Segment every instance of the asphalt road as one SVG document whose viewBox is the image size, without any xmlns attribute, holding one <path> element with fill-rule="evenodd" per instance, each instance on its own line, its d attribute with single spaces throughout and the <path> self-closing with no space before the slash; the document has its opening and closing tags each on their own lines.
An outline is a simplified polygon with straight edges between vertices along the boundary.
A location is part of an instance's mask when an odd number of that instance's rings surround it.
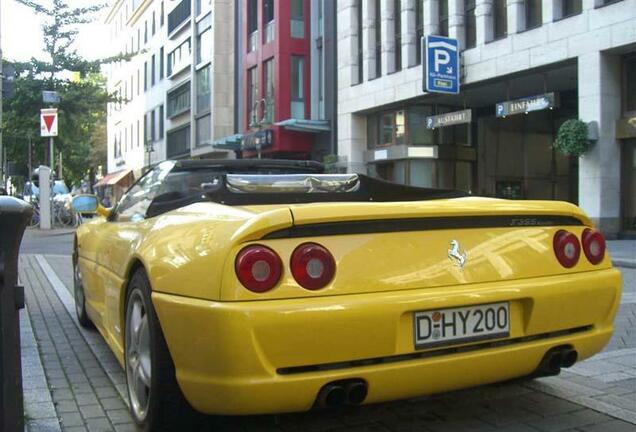
<svg viewBox="0 0 636 432">
<path fill-rule="evenodd" d="M 24 254 L 62 255 L 72 255 L 74 229 L 60 229 L 48 231 L 42 231 L 38 229 L 28 228 L 25 232 L 22 242 L 20 252 Z"/>
</svg>

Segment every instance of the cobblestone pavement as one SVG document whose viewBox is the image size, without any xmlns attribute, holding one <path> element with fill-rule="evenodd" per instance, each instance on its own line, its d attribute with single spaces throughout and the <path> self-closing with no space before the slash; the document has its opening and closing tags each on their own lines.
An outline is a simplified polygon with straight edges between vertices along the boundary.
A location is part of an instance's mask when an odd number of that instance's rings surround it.
<svg viewBox="0 0 636 432">
<path fill-rule="evenodd" d="M 207 418 L 201 426 L 201 430 L 325 431 L 330 430 L 374 431 L 555 431 L 604 432 L 636 431 L 636 270 L 623 268 L 625 293 L 617 319 L 615 336 L 604 352 L 565 371 L 559 376 L 531 381 L 521 380 L 443 394 L 363 407 L 285 415 L 235 418 Z M 26 255 L 21 258 L 20 271 L 22 282 L 26 287 L 29 320 L 23 319 L 23 331 L 25 383 L 25 402 L 29 430 L 63 431 L 88 430 L 108 431 L 136 430 L 126 409 L 124 373 L 97 331 L 79 329 L 74 316 L 71 292 L 72 274 L 69 255 Z"/>
</svg>

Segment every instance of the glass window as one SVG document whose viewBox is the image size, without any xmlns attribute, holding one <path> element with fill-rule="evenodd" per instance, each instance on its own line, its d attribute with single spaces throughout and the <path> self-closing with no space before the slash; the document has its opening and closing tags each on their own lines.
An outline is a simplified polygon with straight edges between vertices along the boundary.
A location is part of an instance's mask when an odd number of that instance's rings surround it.
<svg viewBox="0 0 636 432">
<path fill-rule="evenodd" d="M 274 0 L 263 0 L 263 26 L 265 30 L 264 39 L 264 43 L 270 42 L 274 40 Z"/>
<path fill-rule="evenodd" d="M 435 145 L 435 131 L 427 128 L 426 123 L 426 117 L 433 115 L 433 110 L 431 106 L 412 106 L 408 108 L 408 116 L 407 116 L 409 135 L 409 145 Z"/>
<path fill-rule="evenodd" d="M 624 105 L 625 107 L 625 111 L 631 113 L 636 112 L 636 56 L 633 56 L 625 58 L 624 80 L 625 86 L 625 90 L 624 95 L 625 101 Z"/>
<path fill-rule="evenodd" d="M 529 29 L 540 26 L 542 23 L 542 0 L 525 0 L 525 18 L 526 24 L 525 28 Z"/>
<path fill-rule="evenodd" d="M 274 60 L 270 59 L 264 63 L 264 73 L 265 95 L 265 111 L 263 116 L 266 123 L 273 123 L 275 114 L 274 93 Z"/>
<path fill-rule="evenodd" d="M 398 71 L 402 69 L 402 41 L 401 10 L 401 0 L 394 0 L 394 37 L 395 41 L 394 64 L 394 70 Z"/>
<path fill-rule="evenodd" d="M 258 0 L 249 0 L 248 5 L 247 15 L 248 21 L 248 53 L 256 50 L 257 35 L 258 25 Z"/>
<path fill-rule="evenodd" d="M 155 79 L 156 59 L 154 53 L 151 58 L 151 67 L 150 71 L 151 77 L 151 86 L 154 86 L 155 84 Z"/>
<path fill-rule="evenodd" d="M 416 64 L 421 64 L 422 56 L 422 38 L 424 34 L 423 4 L 423 0 L 415 0 L 415 14 L 416 36 Z"/>
<path fill-rule="evenodd" d="M 363 80 L 363 23 L 362 4 L 362 0 L 356 0 L 356 22 L 357 48 L 356 58 L 357 74 L 357 78 L 354 84 L 360 84 Z"/>
<path fill-rule="evenodd" d="M 291 38 L 304 38 L 304 0 L 291 0 Z"/>
<path fill-rule="evenodd" d="M 146 91 L 148 87 L 148 62 L 144 62 L 144 91 Z"/>
<path fill-rule="evenodd" d="M 405 112 L 401 110 L 396 112 L 395 117 L 395 144 L 404 144 L 406 137 L 406 125 Z"/>
<path fill-rule="evenodd" d="M 164 106 L 163 104 L 159 106 L 159 127 L 158 140 L 163 140 L 164 132 Z"/>
<path fill-rule="evenodd" d="M 156 140 L 156 119 L 155 110 L 151 110 L 149 113 L 150 121 L 150 140 L 153 142 L 157 141 Z"/>
<path fill-rule="evenodd" d="M 305 119 L 304 87 L 304 56 L 292 56 L 291 87 L 291 118 Z"/>
<path fill-rule="evenodd" d="M 210 65 L 209 65 L 201 69 L 196 72 L 197 109 L 197 113 L 201 113 L 210 109 L 211 100 L 211 94 Z"/>
<path fill-rule="evenodd" d="M 144 43 L 145 45 L 148 41 L 148 23 L 147 19 L 144 23 Z"/>
<path fill-rule="evenodd" d="M 189 110 L 190 108 L 190 83 L 189 81 L 184 84 L 173 90 L 167 95 L 167 114 L 168 118 L 171 118 Z"/>
<path fill-rule="evenodd" d="M 382 114 L 380 126 L 381 127 L 380 134 L 380 140 L 379 145 L 383 145 L 385 146 L 394 144 L 395 121 L 394 120 L 395 115 L 394 112 L 390 112 Z"/>
<path fill-rule="evenodd" d="M 152 35 L 154 35 L 156 31 L 156 14 L 154 10 L 152 13 L 151 36 Z"/>
<path fill-rule="evenodd" d="M 122 198 L 115 210 L 115 215 L 113 220 L 120 222 L 136 222 L 144 219 L 148 208 L 154 198 L 161 190 L 163 181 L 174 166 L 174 162 L 170 161 L 164 161 L 145 175 L 135 184 L 130 188 Z"/>
<path fill-rule="evenodd" d="M 168 14 L 168 34 L 172 33 L 175 29 L 189 18 L 191 13 L 191 5 L 190 0 L 183 0 Z"/>
<path fill-rule="evenodd" d="M 160 6 L 160 13 L 159 11 L 160 17 L 160 27 L 163 27 L 164 23 L 164 3 L 165 2 L 161 1 Z"/>
<path fill-rule="evenodd" d="M 208 114 L 196 119 L 196 145 L 199 146 L 210 144 L 211 140 L 211 131 L 212 127 L 211 122 L 211 114 Z"/>
<path fill-rule="evenodd" d="M 378 114 L 371 114 L 367 116 L 367 148 L 372 149 L 378 145 L 378 131 L 379 127 L 378 122 Z"/>
<path fill-rule="evenodd" d="M 258 95 L 258 82 L 257 67 L 252 67 L 254 68 L 249 69 L 247 78 L 248 82 L 247 103 L 248 120 L 250 127 L 255 126 L 259 120 L 257 115 Z"/>
<path fill-rule="evenodd" d="M 435 160 L 418 159 L 409 161 L 409 185 L 421 187 L 432 188 L 436 187 L 435 174 Z"/>
<path fill-rule="evenodd" d="M 438 33 L 442 36 L 449 36 L 449 19 L 448 4 L 448 0 L 439 0 L 439 29 Z"/>
<path fill-rule="evenodd" d="M 562 8 L 562 17 L 567 17 L 579 14 L 582 12 L 582 0 L 563 0 Z"/>
<path fill-rule="evenodd" d="M 207 12 L 211 9 L 211 0 L 195 0 L 195 12 L 197 16 Z"/>
<path fill-rule="evenodd" d="M 374 11 L 374 17 L 375 39 L 375 77 L 378 77 L 382 75 L 382 63 L 381 54 L 382 48 L 381 25 L 381 0 L 375 0 Z"/>
<path fill-rule="evenodd" d="M 464 4 L 465 10 L 465 19 L 466 41 L 466 47 L 467 49 L 476 47 L 476 25 L 475 4 L 475 0 L 465 0 Z"/>
<path fill-rule="evenodd" d="M 210 26 L 201 32 L 197 37 L 198 41 L 197 46 L 197 64 L 207 62 L 211 60 L 212 49 L 212 32 Z"/>
<path fill-rule="evenodd" d="M 494 0 L 494 38 L 497 39 L 505 37 L 507 34 L 507 0 Z"/>
<path fill-rule="evenodd" d="M 161 47 L 159 53 L 159 78 L 161 81 L 164 77 L 164 49 L 165 48 Z"/>
<path fill-rule="evenodd" d="M 189 155 L 190 149 L 190 125 L 186 125 L 188 126 L 167 132 L 167 158 L 177 157 L 181 157 Z"/>
<path fill-rule="evenodd" d="M 183 42 L 183 43 L 168 54 L 167 63 L 167 70 L 168 76 L 173 74 L 190 65 L 191 51 L 191 42 L 189 38 Z"/>
</svg>

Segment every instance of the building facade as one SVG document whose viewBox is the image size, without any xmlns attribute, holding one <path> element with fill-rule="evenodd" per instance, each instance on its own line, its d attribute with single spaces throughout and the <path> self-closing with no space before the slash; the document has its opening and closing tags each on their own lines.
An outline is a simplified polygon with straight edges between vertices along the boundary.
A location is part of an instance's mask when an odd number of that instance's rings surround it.
<svg viewBox="0 0 636 432">
<path fill-rule="evenodd" d="M 173 1 L 151 0 L 118 0 L 112 5 L 105 21 L 110 28 L 110 44 L 119 52 L 127 55 L 127 59 L 107 67 L 108 91 L 118 96 L 118 101 L 108 104 L 108 173 L 131 170 L 139 174 L 143 168 L 162 160 L 189 157 L 232 157 L 234 153 L 214 147 L 214 139 L 234 132 L 234 2 L 221 0 L 189 0 Z"/>
<path fill-rule="evenodd" d="M 238 121 L 238 134 L 228 139 L 233 140 L 242 151 L 242 157 L 262 157 L 322 160 L 327 155 L 335 153 L 336 131 L 336 37 L 336 1 L 291 0 L 287 1 L 263 0 L 242 0 L 237 15 L 238 32 L 236 45 L 240 50 L 237 63 L 241 66 L 237 78 L 237 104 L 235 114 Z"/>
<path fill-rule="evenodd" d="M 559 199 L 578 203 L 609 237 L 636 230 L 634 130 L 636 27 L 636 0 L 350 0 L 338 2 L 338 160 L 343 169 L 370 174 L 401 183 L 440 188 L 457 188 L 480 195 L 528 199 Z M 422 37 L 430 34 L 448 36 L 460 41 L 461 89 L 459 95 L 430 94 L 423 91 Z M 588 124 L 593 144 L 582 157 L 566 157 L 553 148 L 556 133 L 565 120 L 578 118 Z M 432 128 L 426 121 L 430 116 L 469 109 L 470 121 Z M 512 109 L 507 114 L 495 112 L 498 104 Z M 532 102 L 532 109 L 517 108 Z"/>
</svg>

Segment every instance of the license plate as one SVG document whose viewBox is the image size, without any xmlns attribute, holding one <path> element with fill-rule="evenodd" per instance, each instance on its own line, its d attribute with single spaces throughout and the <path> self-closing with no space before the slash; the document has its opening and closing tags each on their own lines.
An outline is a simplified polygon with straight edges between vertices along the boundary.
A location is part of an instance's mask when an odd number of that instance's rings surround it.
<svg viewBox="0 0 636 432">
<path fill-rule="evenodd" d="M 508 302 L 497 303 L 462 307 L 414 312 L 414 338 L 415 348 L 419 349 L 447 345 L 453 345 L 462 343 L 508 337 L 510 333 L 509 326 L 509 306 Z"/>
</svg>

